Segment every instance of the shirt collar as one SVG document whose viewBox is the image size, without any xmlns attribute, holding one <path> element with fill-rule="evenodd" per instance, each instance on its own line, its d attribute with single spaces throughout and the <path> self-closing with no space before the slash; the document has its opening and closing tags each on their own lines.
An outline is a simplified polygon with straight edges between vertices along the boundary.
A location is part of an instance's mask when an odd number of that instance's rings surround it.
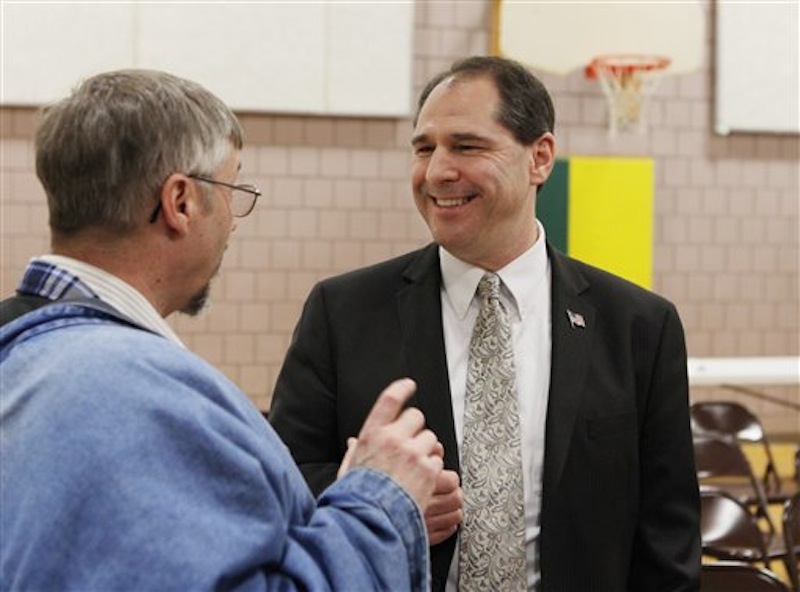
<svg viewBox="0 0 800 592">
<path fill-rule="evenodd" d="M 100 298 L 97 294 L 84 282 L 77 276 L 51 262 L 40 259 L 33 259 L 28 264 L 17 288 L 17 293 L 21 295 L 32 295 L 46 298 L 51 300 L 89 298 Z"/>
<path fill-rule="evenodd" d="M 502 281 L 502 290 L 518 318 L 523 318 L 535 303 L 535 295 L 540 282 L 546 281 L 548 266 L 545 229 L 537 219 L 536 221 L 539 231 L 537 242 L 528 250 L 497 272 Z M 440 247 L 440 262 L 444 290 L 459 318 L 464 318 L 475 295 L 478 283 L 486 271 L 471 265 L 456 258 L 442 247 Z"/>
<path fill-rule="evenodd" d="M 65 256 L 49 254 L 37 258 L 29 264 L 29 268 L 38 264 L 48 266 L 62 277 L 74 277 L 75 285 L 84 286 L 89 293 L 85 295 L 99 298 L 142 326 L 165 337 L 184 348 L 182 341 L 167 322 L 141 293 L 122 279 L 102 269 L 82 261 Z M 59 296 L 50 296 L 54 299 L 63 297 Z"/>
</svg>

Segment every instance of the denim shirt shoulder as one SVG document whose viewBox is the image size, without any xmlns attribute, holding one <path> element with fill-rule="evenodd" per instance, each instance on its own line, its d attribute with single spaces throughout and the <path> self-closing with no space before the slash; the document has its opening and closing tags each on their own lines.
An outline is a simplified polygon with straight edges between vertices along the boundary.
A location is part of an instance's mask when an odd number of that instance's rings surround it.
<svg viewBox="0 0 800 592">
<path fill-rule="evenodd" d="M 0 359 L 5 358 L 8 349 L 16 343 L 20 343 L 42 333 L 69 326 L 92 324 L 121 324 L 140 329 L 144 331 L 149 331 L 123 315 L 109 305 L 98 299 L 87 298 L 79 300 L 56 301 L 36 309 L 0 327 Z"/>
</svg>

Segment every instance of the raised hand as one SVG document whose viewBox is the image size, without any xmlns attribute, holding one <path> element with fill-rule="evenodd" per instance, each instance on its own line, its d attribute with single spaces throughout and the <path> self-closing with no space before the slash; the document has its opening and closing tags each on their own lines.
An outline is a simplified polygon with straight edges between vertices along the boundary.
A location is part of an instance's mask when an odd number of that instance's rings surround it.
<svg viewBox="0 0 800 592">
<path fill-rule="evenodd" d="M 417 389 L 412 379 L 401 379 L 392 383 L 382 392 L 364 423 L 357 439 L 349 439 L 348 449 L 339 471 L 340 477 L 353 467 L 362 466 L 378 470 L 387 474 L 406 490 L 425 512 L 430 505 L 443 467 L 443 449 L 436 436 L 431 430 L 426 429 L 424 415 L 416 408 L 402 409 L 405 403 Z"/>
</svg>

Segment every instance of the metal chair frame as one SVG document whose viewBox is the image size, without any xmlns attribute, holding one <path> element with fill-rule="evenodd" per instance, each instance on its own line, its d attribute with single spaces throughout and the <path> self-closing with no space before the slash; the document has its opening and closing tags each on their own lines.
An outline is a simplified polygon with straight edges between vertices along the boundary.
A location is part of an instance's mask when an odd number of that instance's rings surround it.
<svg viewBox="0 0 800 592">
<path fill-rule="evenodd" d="M 701 565 L 701 577 L 700 592 L 790 592 L 789 588 L 770 570 L 739 562 L 720 561 Z"/>
<path fill-rule="evenodd" d="M 694 433 L 694 446 L 696 469 L 701 486 L 724 490 L 735 497 L 741 502 L 755 508 L 755 515 L 766 522 L 769 533 L 774 536 L 776 529 L 768 510 L 768 501 L 761 481 L 754 474 L 747 458 L 735 438 L 710 434 L 700 435 Z"/>
<path fill-rule="evenodd" d="M 796 592 L 800 592 L 800 492 L 785 502 L 783 513 L 783 533 L 787 552 L 786 557 L 786 565 L 788 574 L 793 587 Z"/>
<path fill-rule="evenodd" d="M 769 546 L 772 537 L 760 528 L 756 518 L 739 499 L 722 490 L 702 490 L 701 495 L 701 538 L 703 554 L 719 559 L 746 562 L 751 564 L 762 563 L 768 568 L 772 567 Z"/>
<path fill-rule="evenodd" d="M 782 504 L 798 490 L 798 480 L 800 480 L 800 469 L 796 468 L 794 477 L 784 477 L 779 474 L 768 438 L 757 416 L 742 404 L 730 401 L 710 401 L 693 403 L 690 409 L 692 429 L 695 434 L 722 434 L 735 438 L 740 442 L 759 444 L 764 451 L 767 461 L 764 473 L 761 479 L 768 503 Z M 797 450 L 797 459 L 800 459 L 800 449 Z"/>
</svg>

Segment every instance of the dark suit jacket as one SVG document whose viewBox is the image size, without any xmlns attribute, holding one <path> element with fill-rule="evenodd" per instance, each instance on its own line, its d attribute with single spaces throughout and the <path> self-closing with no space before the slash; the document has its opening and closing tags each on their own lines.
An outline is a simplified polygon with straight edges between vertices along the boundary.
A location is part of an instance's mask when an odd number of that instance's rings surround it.
<svg viewBox="0 0 800 592">
<path fill-rule="evenodd" d="M 540 547 L 542 590 L 554 592 L 691 590 L 698 588 L 700 555 L 698 494 L 688 413 L 688 384 L 683 330 L 675 307 L 663 298 L 607 273 L 571 259 L 548 247 L 552 273 L 552 370 L 546 424 Z M 430 245 L 420 251 L 323 281 L 314 287 L 306 303 L 277 383 L 269 420 L 287 444 L 315 493 L 333 481 L 349 437 L 357 434 L 377 395 L 394 379 L 407 376 L 416 380 L 419 389 L 411 403 L 424 411 L 428 425 L 444 445 L 446 468 L 459 469 L 443 335 L 440 296 L 441 277 L 437 245 Z M 432 549 L 433 590 L 443 590 L 455 545 L 455 536 Z M 573 326 L 566 311 L 581 314 L 586 327 Z"/>
</svg>

